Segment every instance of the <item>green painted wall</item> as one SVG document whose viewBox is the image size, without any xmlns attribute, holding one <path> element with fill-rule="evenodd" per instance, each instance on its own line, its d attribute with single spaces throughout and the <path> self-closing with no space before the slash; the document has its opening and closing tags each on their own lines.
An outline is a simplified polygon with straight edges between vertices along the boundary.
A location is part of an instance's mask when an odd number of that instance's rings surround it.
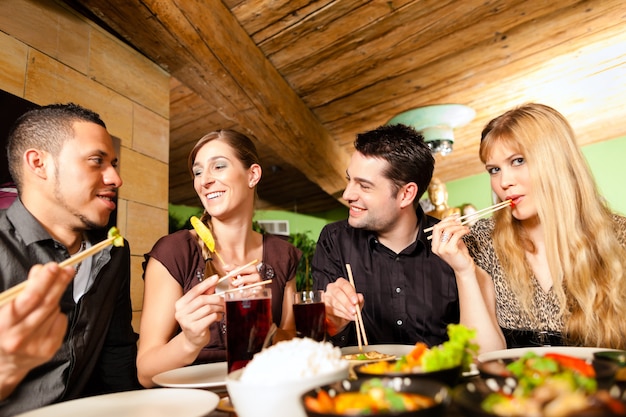
<svg viewBox="0 0 626 417">
<path fill-rule="evenodd" d="M 305 233 L 312 239 L 317 241 L 320 232 L 324 225 L 337 220 L 347 218 L 348 213 L 346 208 L 318 214 L 314 216 L 282 211 L 258 210 L 255 213 L 254 220 L 289 220 L 290 234 L 301 233 Z"/>
</svg>

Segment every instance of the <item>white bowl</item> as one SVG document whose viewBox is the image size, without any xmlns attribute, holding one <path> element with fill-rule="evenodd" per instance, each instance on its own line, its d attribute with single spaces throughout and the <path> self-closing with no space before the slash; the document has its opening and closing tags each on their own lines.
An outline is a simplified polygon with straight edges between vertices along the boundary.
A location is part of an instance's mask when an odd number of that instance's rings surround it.
<svg viewBox="0 0 626 417">
<path fill-rule="evenodd" d="M 234 407 L 238 417 L 306 417 L 301 401 L 302 394 L 314 388 L 347 378 L 348 374 L 348 366 L 347 361 L 345 366 L 329 373 L 282 382 L 247 382 L 239 380 L 243 369 L 229 373 L 226 378 L 226 385 L 230 400 Z"/>
</svg>

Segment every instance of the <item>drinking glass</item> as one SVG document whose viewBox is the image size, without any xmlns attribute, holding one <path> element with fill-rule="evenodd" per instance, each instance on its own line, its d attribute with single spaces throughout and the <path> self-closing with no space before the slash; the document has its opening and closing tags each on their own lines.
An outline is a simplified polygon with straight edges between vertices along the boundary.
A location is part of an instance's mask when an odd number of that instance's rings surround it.
<svg viewBox="0 0 626 417">
<path fill-rule="evenodd" d="M 271 296 L 271 289 L 262 287 L 255 287 L 225 294 L 226 314 L 226 327 L 227 367 L 229 373 L 246 366 L 253 356 L 261 350 L 264 342 L 272 323 Z"/>
<path fill-rule="evenodd" d="M 326 325 L 325 306 L 323 297 L 325 292 L 319 290 L 314 291 L 301 291 L 294 294 L 294 299 L 293 308 L 295 319 L 297 337 L 306 337 L 311 338 L 317 341 L 324 341 L 326 333 Z"/>
</svg>

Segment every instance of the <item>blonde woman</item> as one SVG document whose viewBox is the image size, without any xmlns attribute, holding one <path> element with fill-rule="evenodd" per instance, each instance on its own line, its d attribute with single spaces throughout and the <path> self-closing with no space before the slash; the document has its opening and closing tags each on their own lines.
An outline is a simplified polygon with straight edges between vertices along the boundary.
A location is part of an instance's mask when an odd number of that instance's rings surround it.
<svg viewBox="0 0 626 417">
<path fill-rule="evenodd" d="M 456 274 L 461 306 L 461 322 L 476 328 L 482 351 L 525 346 L 555 344 L 617 348 L 626 348 L 626 256 L 626 218 L 612 213 L 599 193 L 591 173 L 575 141 L 573 130 L 565 118 L 553 108 L 539 104 L 527 104 L 509 111 L 492 120 L 481 133 L 480 157 L 491 179 L 491 186 L 499 201 L 512 200 L 512 207 L 495 213 L 493 218 L 480 220 L 470 229 L 459 224 L 457 216 L 448 217 L 437 225 L 433 233 L 433 251 L 452 266 Z"/>
</svg>

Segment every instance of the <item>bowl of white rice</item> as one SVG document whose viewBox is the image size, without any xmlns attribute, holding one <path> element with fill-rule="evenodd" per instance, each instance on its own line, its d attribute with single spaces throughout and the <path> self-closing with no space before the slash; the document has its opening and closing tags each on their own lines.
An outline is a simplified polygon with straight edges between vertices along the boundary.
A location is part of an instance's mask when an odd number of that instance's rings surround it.
<svg viewBox="0 0 626 417">
<path fill-rule="evenodd" d="M 349 362 L 343 359 L 340 349 L 327 342 L 317 342 L 308 338 L 298 338 L 287 341 L 280 342 L 256 354 L 251 362 L 244 368 L 230 373 L 226 378 L 226 385 L 230 399 L 238 417 L 306 417 L 300 398 L 302 394 L 316 387 L 331 383 L 348 377 Z"/>
</svg>

